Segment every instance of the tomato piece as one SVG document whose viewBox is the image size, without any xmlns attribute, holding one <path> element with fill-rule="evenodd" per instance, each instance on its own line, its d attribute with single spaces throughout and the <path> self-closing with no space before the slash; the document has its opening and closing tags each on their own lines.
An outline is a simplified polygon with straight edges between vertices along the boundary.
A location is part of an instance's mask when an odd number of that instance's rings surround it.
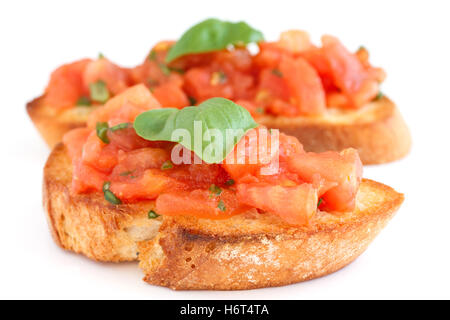
<svg viewBox="0 0 450 320">
<path fill-rule="evenodd" d="M 278 149 L 271 148 L 270 131 L 263 127 L 258 127 L 258 128 L 251 130 L 238 142 L 233 150 L 225 159 L 222 165 L 232 178 L 237 181 L 246 176 L 247 175 L 257 176 L 262 168 L 269 165 L 278 154 Z"/>
<path fill-rule="evenodd" d="M 173 83 L 169 82 L 161 85 L 154 88 L 153 93 L 154 97 L 158 100 L 160 104 L 164 107 L 182 108 L 190 105 L 189 99 L 180 87 Z"/>
<path fill-rule="evenodd" d="M 106 144 L 100 140 L 97 136 L 94 130 L 89 136 L 83 148 L 82 157 L 83 163 L 88 165 L 100 171 L 105 173 L 109 173 L 118 162 L 117 158 L 117 154 L 118 150 L 114 145 L 110 144 Z"/>
<path fill-rule="evenodd" d="M 234 192 L 227 190 L 223 190 L 219 196 L 212 196 L 211 191 L 198 189 L 190 192 L 167 193 L 161 194 L 156 201 L 156 211 L 158 214 L 170 216 L 194 216 L 199 218 L 214 219 L 225 219 L 241 213 L 250 209 L 250 207 L 240 204 Z"/>
<path fill-rule="evenodd" d="M 322 36 L 323 49 L 323 54 L 328 64 L 335 85 L 347 95 L 351 106 L 356 108 L 361 106 L 375 97 L 378 92 L 378 85 L 376 81 L 369 78 L 369 76 L 363 65 L 356 55 L 351 53 L 341 44 L 337 38 L 330 36 Z"/>
<path fill-rule="evenodd" d="M 132 122 L 136 116 L 140 113 L 151 109 L 160 108 L 160 104 L 143 84 L 142 84 L 131 87 L 120 94 L 107 101 L 103 107 L 97 109 L 90 114 L 88 121 L 88 127 L 95 128 L 97 122 L 106 122 L 112 118 L 113 118 L 114 113 L 119 114 L 122 120 Z M 126 105 L 130 114 L 128 115 L 123 112 L 121 114 L 120 109 Z"/>
<path fill-rule="evenodd" d="M 138 200 L 152 200 L 157 198 L 162 193 L 169 190 L 173 190 L 179 188 L 183 188 L 181 183 L 162 174 L 160 170 L 156 169 L 146 169 L 141 176 L 134 178 L 130 177 L 127 181 L 112 181 L 111 184 L 110 189 L 121 201 L 132 202 Z"/>
<path fill-rule="evenodd" d="M 91 129 L 85 128 L 76 128 L 66 133 L 63 137 L 63 143 L 67 149 L 68 154 L 71 159 L 77 159 L 81 158 L 83 147 L 88 138 L 92 131 Z"/>
<path fill-rule="evenodd" d="M 337 186 L 333 187 L 323 194 L 324 208 L 333 211 L 343 212 L 353 210 L 355 205 L 355 197 L 362 178 L 362 164 L 356 149 L 346 149 L 340 153 L 332 152 L 326 152 L 318 154 L 310 153 L 297 154 L 288 161 L 289 169 L 293 172 L 297 173 L 304 181 L 312 183 L 317 179 L 317 174 L 327 181 L 337 183 Z"/>
<path fill-rule="evenodd" d="M 307 225 L 310 218 L 314 215 L 317 210 L 317 205 L 318 201 L 317 190 L 310 184 L 305 183 L 294 187 L 285 187 L 278 185 L 269 185 L 263 186 L 260 184 L 240 184 L 237 186 L 238 194 L 238 198 L 241 202 L 251 206 L 279 216 L 285 221 L 290 224 L 297 225 Z"/>
<path fill-rule="evenodd" d="M 143 171 L 147 169 L 157 169 L 161 168 L 162 164 L 166 161 L 170 159 L 170 153 L 168 150 L 159 148 L 140 148 L 135 150 L 127 152 L 121 151 L 118 152 L 118 163 L 112 172 L 112 176 L 119 177 L 131 177 L 139 175 Z"/>
<path fill-rule="evenodd" d="M 75 194 L 101 190 L 104 182 L 107 181 L 107 175 L 87 165 L 80 160 L 76 160 L 73 162 L 72 185 L 71 191 L 75 193 Z"/>
<path fill-rule="evenodd" d="M 299 30 L 290 30 L 281 33 L 278 43 L 280 47 L 285 49 L 293 53 L 298 53 L 307 50 L 312 46 L 309 35 L 307 32 Z"/>
<path fill-rule="evenodd" d="M 325 93 L 319 76 L 316 70 L 304 59 L 300 57 L 295 59 L 288 57 L 284 57 L 281 62 L 280 69 L 288 87 L 295 105 L 298 107 L 298 111 L 302 114 L 321 114 L 326 111 L 325 97 Z"/>
<path fill-rule="evenodd" d="M 263 42 L 259 44 L 260 51 L 254 58 L 254 63 L 258 68 L 262 69 L 267 68 L 274 69 L 278 68 L 281 61 L 282 57 L 285 52 L 280 47 L 277 43 L 271 42 Z"/>
<path fill-rule="evenodd" d="M 221 97 L 229 99 L 233 99 L 234 93 L 233 88 L 230 84 L 225 73 L 219 70 L 215 71 L 208 68 L 193 68 L 186 72 L 184 88 L 188 95 L 194 98 L 199 102 L 201 102 L 207 99 L 215 97 Z"/>
<path fill-rule="evenodd" d="M 283 78 L 282 74 L 276 69 L 263 69 L 259 75 L 259 90 L 266 90 L 271 95 L 269 96 L 281 99 L 288 102 L 290 94 L 289 88 Z"/>
<path fill-rule="evenodd" d="M 114 64 L 106 58 L 102 58 L 92 61 L 87 65 L 83 75 L 83 81 L 86 91 L 89 91 L 89 85 L 98 81 L 101 80 L 105 82 L 109 92 L 113 95 L 117 95 L 127 89 L 131 84 L 128 74 L 126 70 Z"/>
<path fill-rule="evenodd" d="M 84 70 L 91 61 L 90 59 L 84 59 L 79 61 L 61 66 L 52 73 L 50 79 L 49 83 L 45 91 L 45 100 L 47 104 L 58 109 L 69 108 L 75 106 L 78 100 L 81 96 L 88 95 L 89 92 L 85 90 L 82 79 Z"/>
</svg>

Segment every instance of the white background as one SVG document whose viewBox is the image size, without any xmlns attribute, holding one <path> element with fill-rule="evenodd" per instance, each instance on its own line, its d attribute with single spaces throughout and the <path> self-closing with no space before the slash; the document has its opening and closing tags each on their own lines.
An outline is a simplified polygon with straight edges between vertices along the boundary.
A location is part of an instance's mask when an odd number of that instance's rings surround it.
<svg viewBox="0 0 450 320">
<path fill-rule="evenodd" d="M 0 162 L 1 221 L 0 242 L 0 298 L 115 298 L 160 299 L 279 299 L 342 298 L 449 298 L 450 275 L 449 141 L 450 93 L 450 9 L 448 1 L 261 1 L 91 1 L 2 1 L 0 5 L 0 93 L 2 117 L 0 124 L 2 147 Z M 275 39 L 281 31 L 291 28 L 309 30 L 316 42 L 324 32 L 336 35 L 352 50 L 363 44 L 370 50 L 372 63 L 384 67 L 388 74 L 382 90 L 397 103 L 412 131 L 413 147 L 411 154 L 403 160 L 390 164 L 365 168 L 365 176 L 389 184 L 407 196 L 397 215 L 361 257 L 344 269 L 324 278 L 285 287 L 235 292 L 175 292 L 168 289 L 150 286 L 141 281 L 143 275 L 135 263 L 119 264 L 95 263 L 83 257 L 62 251 L 53 242 L 48 231 L 41 204 L 42 169 L 49 151 L 29 120 L 25 110 L 26 102 L 41 94 L 52 70 L 60 65 L 87 56 L 95 58 L 100 51 L 119 64 L 131 67 L 141 62 L 153 44 L 162 39 L 176 39 L 192 24 L 211 16 L 232 20 L 244 20 L 263 31 L 268 39 Z"/>
</svg>

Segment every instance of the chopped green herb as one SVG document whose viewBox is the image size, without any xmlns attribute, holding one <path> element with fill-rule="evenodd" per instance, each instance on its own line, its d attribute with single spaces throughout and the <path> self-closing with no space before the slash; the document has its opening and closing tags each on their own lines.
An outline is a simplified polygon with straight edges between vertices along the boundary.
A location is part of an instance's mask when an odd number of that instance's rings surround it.
<svg viewBox="0 0 450 320">
<path fill-rule="evenodd" d="M 98 59 L 103 59 L 106 57 L 100 52 L 98 55 Z"/>
<path fill-rule="evenodd" d="M 148 58 L 149 60 L 154 61 L 157 59 L 157 54 L 155 50 L 152 50 L 149 55 Z"/>
<path fill-rule="evenodd" d="M 180 68 L 173 67 L 169 67 L 169 70 L 180 74 L 184 74 L 185 72 L 186 71 Z"/>
<path fill-rule="evenodd" d="M 256 110 L 256 112 L 260 114 L 264 113 L 264 109 L 260 107 L 259 106 Z"/>
<path fill-rule="evenodd" d="M 162 63 L 160 64 L 159 65 L 159 66 L 164 75 L 169 76 L 171 72 L 170 68 L 166 65 Z"/>
<path fill-rule="evenodd" d="M 173 163 L 169 160 L 168 160 L 164 162 L 161 167 L 161 170 L 165 170 L 173 168 Z"/>
<path fill-rule="evenodd" d="M 111 182 L 108 181 L 104 182 L 102 189 L 103 191 L 104 192 L 108 190 L 109 190 L 110 186 L 110 183 Z"/>
<path fill-rule="evenodd" d="M 109 127 L 107 122 L 97 122 L 96 127 L 96 132 L 99 139 L 106 144 L 107 144 L 110 142 L 108 137 L 107 135 L 108 129 Z"/>
<path fill-rule="evenodd" d="M 109 191 L 111 190 L 107 190 L 105 191 L 104 192 L 104 196 L 105 200 L 106 200 L 111 203 L 117 205 L 122 204 L 121 200 L 116 197 L 113 192 Z"/>
<path fill-rule="evenodd" d="M 123 172 L 122 172 L 118 175 L 123 176 L 127 176 L 133 173 L 133 171 L 125 171 Z"/>
<path fill-rule="evenodd" d="M 131 123 L 122 123 L 118 124 L 110 128 L 111 131 L 113 132 L 119 130 L 126 129 L 130 127 L 131 127 Z"/>
<path fill-rule="evenodd" d="M 374 100 L 378 100 L 382 98 L 384 95 L 381 91 L 379 91 Z"/>
<path fill-rule="evenodd" d="M 364 46 L 360 46 L 357 51 L 366 50 L 367 50 Z"/>
<path fill-rule="evenodd" d="M 231 186 L 235 184 L 235 181 L 232 179 L 230 179 L 225 182 L 225 183 L 227 186 Z"/>
<path fill-rule="evenodd" d="M 209 189 L 210 192 L 215 195 L 218 196 L 222 193 L 222 189 L 216 185 L 214 184 L 212 184 Z"/>
<path fill-rule="evenodd" d="M 160 216 L 161 215 L 158 215 L 155 211 L 151 210 L 148 212 L 148 218 L 150 219 L 154 219 Z"/>
<path fill-rule="evenodd" d="M 283 75 L 281 71 L 277 69 L 273 69 L 272 71 L 272 75 L 273 74 L 279 77 L 283 77 Z"/>
<path fill-rule="evenodd" d="M 321 197 L 318 202 L 317 207 L 318 207 L 322 204 L 323 200 Z"/>
<path fill-rule="evenodd" d="M 226 211 L 226 207 L 223 201 L 221 200 L 219 200 L 218 206 L 219 210 L 224 211 L 222 212 Z"/>
<path fill-rule="evenodd" d="M 91 102 L 89 98 L 84 96 L 80 97 L 76 103 L 77 106 L 91 106 Z"/>
<path fill-rule="evenodd" d="M 148 79 L 147 81 L 148 85 L 152 86 L 156 86 L 160 84 L 159 83 L 157 80 L 152 79 Z"/>
<path fill-rule="evenodd" d="M 91 100 L 104 104 L 110 97 L 110 95 L 105 82 L 101 80 L 98 81 L 89 85 L 90 93 Z"/>
<path fill-rule="evenodd" d="M 104 195 L 104 199 L 113 204 L 118 205 L 122 203 L 120 199 L 117 198 L 114 194 L 114 193 L 109 190 L 110 186 L 110 182 L 108 181 L 104 183 L 102 188 Z"/>
<path fill-rule="evenodd" d="M 197 104 L 197 100 L 193 97 L 189 96 L 188 98 L 191 106 L 195 106 Z"/>
</svg>

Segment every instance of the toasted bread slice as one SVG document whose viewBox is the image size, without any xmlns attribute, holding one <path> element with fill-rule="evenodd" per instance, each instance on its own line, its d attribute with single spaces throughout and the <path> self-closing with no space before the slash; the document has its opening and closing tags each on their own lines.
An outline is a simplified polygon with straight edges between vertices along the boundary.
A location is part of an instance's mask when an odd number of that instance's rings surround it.
<svg viewBox="0 0 450 320">
<path fill-rule="evenodd" d="M 114 206 L 105 201 L 100 194 L 73 195 L 70 191 L 72 175 L 72 166 L 64 146 L 60 144 L 52 151 L 44 170 L 44 204 L 54 239 L 62 247 L 85 255 L 92 259 L 104 261 L 129 261 L 139 258 L 147 282 L 176 289 L 211 289 L 232 290 L 284 285 L 322 276 L 342 268 L 361 254 L 394 214 L 403 201 L 403 196 L 387 186 L 370 180 L 363 180 L 357 196 L 356 211 L 337 216 L 320 211 L 309 226 L 300 228 L 288 225 L 275 215 L 253 211 L 225 220 L 198 219 L 193 217 L 160 217 L 156 219 L 148 219 L 147 212 L 154 207 L 154 202 L 150 201 L 131 205 Z"/>
<path fill-rule="evenodd" d="M 393 161 L 405 156 L 409 151 L 411 144 L 411 139 L 409 131 L 395 104 L 388 98 L 384 97 L 371 103 L 359 110 L 344 111 L 336 109 L 328 109 L 328 113 L 324 116 L 316 117 L 298 117 L 294 118 L 265 116 L 258 119 L 259 123 L 271 128 L 277 128 L 286 134 L 296 136 L 302 143 L 306 151 L 317 152 L 332 151 L 339 151 L 351 147 L 357 149 L 364 164 L 375 164 Z M 45 104 L 43 97 L 39 97 L 27 104 L 27 110 L 32 120 L 48 145 L 52 147 L 61 141 L 64 134 L 73 128 L 85 126 L 89 113 L 96 107 L 79 107 L 61 111 Z"/>
<path fill-rule="evenodd" d="M 329 108 L 327 114 L 317 117 L 301 117 L 293 118 L 264 116 L 257 121 L 270 128 L 276 128 L 289 135 L 297 137 L 303 145 L 306 151 L 314 152 L 339 151 L 351 147 L 357 149 L 363 164 L 377 164 L 389 162 L 402 158 L 409 152 L 411 145 L 411 137 L 407 126 L 394 103 L 386 97 L 382 98 L 369 104 L 358 110 L 345 110 Z"/>
<path fill-rule="evenodd" d="M 65 133 L 75 128 L 86 126 L 87 119 L 89 115 L 96 107 L 86 107 L 82 106 L 61 110 L 48 105 L 45 102 L 44 96 L 40 96 L 27 104 L 26 108 L 29 115 L 34 124 L 41 135 L 50 148 L 52 148 L 57 144 L 62 141 L 62 138 Z"/>
<path fill-rule="evenodd" d="M 72 164 L 64 146 L 59 143 L 52 152 L 44 168 L 43 193 L 43 201 L 51 231 L 54 239 L 62 248 L 83 254 L 94 260 L 115 262 L 136 260 L 138 251 L 136 242 L 153 238 L 156 234 L 161 223 L 161 217 L 154 219 L 148 219 L 148 211 L 154 208 L 154 202 L 140 202 L 139 204 L 115 206 L 107 202 L 101 194 L 73 195 L 70 191 L 72 176 Z"/>
</svg>

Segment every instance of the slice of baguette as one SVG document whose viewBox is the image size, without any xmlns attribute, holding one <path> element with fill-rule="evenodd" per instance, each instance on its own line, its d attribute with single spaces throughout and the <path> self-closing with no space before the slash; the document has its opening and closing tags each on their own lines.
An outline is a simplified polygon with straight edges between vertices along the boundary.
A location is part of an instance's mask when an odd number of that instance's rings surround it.
<svg viewBox="0 0 450 320">
<path fill-rule="evenodd" d="M 138 204 L 114 206 L 106 202 L 101 194 L 73 195 L 70 191 L 72 175 L 71 163 L 64 146 L 60 144 L 52 151 L 44 170 L 43 198 L 50 228 L 56 242 L 62 247 L 101 261 L 130 261 L 139 258 L 141 267 L 145 273 L 145 279 L 148 283 L 178 289 L 203 289 L 232 290 L 284 285 L 322 276 L 342 268 L 361 254 L 394 214 L 403 201 L 403 195 L 382 184 L 367 179 L 362 182 L 357 198 L 357 210 L 338 216 L 319 211 L 310 226 L 301 228 L 289 226 L 276 216 L 267 213 L 259 214 L 253 211 L 225 220 L 198 219 L 193 217 L 160 217 L 156 219 L 148 219 L 147 212 L 154 207 L 154 201 L 142 202 Z"/>
<path fill-rule="evenodd" d="M 61 141 L 64 134 L 72 129 L 85 126 L 90 113 L 98 107 L 81 106 L 69 109 L 61 110 L 48 105 L 45 102 L 44 96 L 40 96 L 27 104 L 26 107 L 28 113 L 35 126 L 49 147 L 52 148 Z"/>
<path fill-rule="evenodd" d="M 51 153 L 44 168 L 43 191 L 43 202 L 51 232 L 56 243 L 63 248 L 82 254 L 94 260 L 115 262 L 136 260 L 138 251 L 136 242 L 153 238 L 156 234 L 163 218 L 148 219 L 148 211 L 154 208 L 154 202 L 141 202 L 137 204 L 116 206 L 107 202 L 101 193 L 95 193 L 83 195 L 77 195 L 71 194 L 70 189 L 72 178 L 72 164 L 63 144 L 58 144 Z"/>
<path fill-rule="evenodd" d="M 316 117 L 298 117 L 294 118 L 265 116 L 258 119 L 259 123 L 271 128 L 276 128 L 289 135 L 296 136 L 302 143 L 306 151 L 321 152 L 332 150 L 339 151 L 351 147 L 358 149 L 363 164 L 375 164 L 393 161 L 405 156 L 409 151 L 411 143 L 410 133 L 404 121 L 394 103 L 384 96 L 377 101 L 371 103 L 359 110 L 344 111 L 335 109 L 328 109 L 328 113 L 324 116 Z M 42 96 L 28 103 L 27 110 L 29 115 L 46 142 L 51 148 L 62 140 L 62 136 L 68 131 L 77 127 L 85 126 L 89 114 L 95 107 L 79 107 L 61 111 L 45 104 Z"/>
<path fill-rule="evenodd" d="M 363 164 L 377 164 L 389 162 L 402 158 L 409 152 L 411 145 L 411 138 L 409 130 L 400 113 L 393 102 L 385 96 L 378 100 L 370 103 L 359 110 L 350 110 L 346 111 L 330 108 L 325 115 L 318 117 L 299 117 L 293 118 L 264 116 L 257 121 L 270 128 L 280 129 L 280 131 L 298 138 L 306 150 L 311 152 L 338 151 L 351 147 L 357 149 Z"/>
</svg>

